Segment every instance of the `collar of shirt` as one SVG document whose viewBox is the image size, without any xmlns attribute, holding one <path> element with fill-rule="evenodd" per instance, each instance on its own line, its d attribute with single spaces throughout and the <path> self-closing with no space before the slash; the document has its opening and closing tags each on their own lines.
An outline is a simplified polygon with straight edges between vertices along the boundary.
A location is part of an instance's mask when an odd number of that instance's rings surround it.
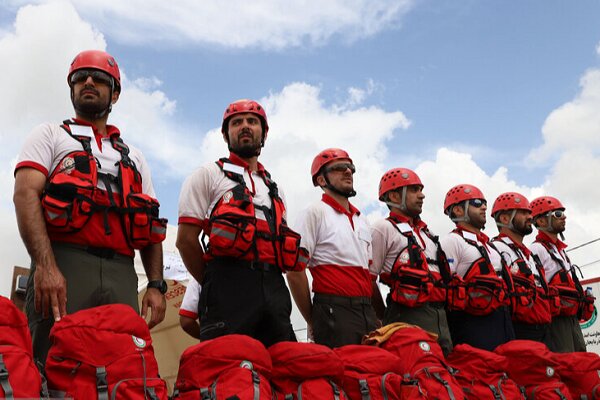
<svg viewBox="0 0 600 400">
<path fill-rule="evenodd" d="M 72 121 L 78 125 L 88 126 L 92 128 L 99 150 L 102 151 L 102 140 L 104 137 L 97 130 L 96 126 L 87 121 L 76 118 L 72 118 Z M 107 137 L 108 138 L 112 137 L 113 135 L 120 136 L 120 131 L 116 126 L 110 125 L 106 125 Z"/>
<path fill-rule="evenodd" d="M 404 215 L 392 212 L 390 212 L 389 217 L 390 218 L 395 221 L 399 223 L 408 223 L 411 227 L 416 228 L 419 230 L 423 230 L 423 229 L 427 228 L 427 224 L 422 221 L 419 217 L 412 218 L 412 219 Z"/>
<path fill-rule="evenodd" d="M 496 237 L 501 238 L 508 238 L 523 254 L 526 258 L 530 258 L 531 252 L 527 247 L 522 244 L 516 242 L 506 234 L 505 233 L 501 233 Z"/>
<path fill-rule="evenodd" d="M 250 172 L 249 168 L 249 164 L 237 155 L 234 153 L 230 152 L 229 157 L 228 157 L 231 162 L 232 163 L 238 166 L 242 167 L 246 170 Z M 262 173 L 264 173 L 265 170 L 263 165 L 259 162 L 257 162 L 257 172 Z"/>
<path fill-rule="evenodd" d="M 551 243 L 555 245 L 559 252 L 567 248 L 569 246 L 557 238 L 556 240 L 552 239 L 549 235 L 542 231 L 538 231 L 538 235 L 536 237 L 536 241 Z"/>
<path fill-rule="evenodd" d="M 460 226 L 456 226 L 455 232 L 462 234 L 462 232 L 468 232 L 474 234 L 477 238 L 479 242 L 487 246 L 487 245 L 489 241 L 489 237 L 485 234 L 482 232 L 475 232 Z"/>
<path fill-rule="evenodd" d="M 349 212 L 332 197 L 324 193 L 322 196 L 322 201 L 330 206 L 335 210 L 340 213 L 345 214 L 351 220 L 354 215 L 360 215 L 360 211 L 351 204 L 349 202 Z"/>
</svg>

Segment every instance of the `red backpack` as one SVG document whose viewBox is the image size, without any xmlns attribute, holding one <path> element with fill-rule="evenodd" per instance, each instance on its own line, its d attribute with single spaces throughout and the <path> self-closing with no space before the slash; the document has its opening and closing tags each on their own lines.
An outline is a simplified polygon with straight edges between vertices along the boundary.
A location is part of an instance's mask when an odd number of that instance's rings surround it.
<svg viewBox="0 0 600 400">
<path fill-rule="evenodd" d="M 55 397 L 71 397 L 77 399 L 149 399 L 153 400 L 167 399 L 167 384 L 159 377 L 158 368 L 147 323 L 129 305 L 119 304 L 111 304 L 82 310 L 63 318 L 53 326 L 50 335 L 52 343 L 46 363 L 46 374 L 51 395 Z"/>
<path fill-rule="evenodd" d="M 398 356 L 400 361 L 398 370 L 407 379 L 417 381 L 421 392 L 425 394 L 426 398 L 443 400 L 447 399 L 456 400 L 465 399 L 462 389 L 452 374 L 452 369 L 445 364 L 443 353 L 437 341 L 437 336 L 415 326 L 398 329 L 387 341 L 382 344 L 383 348 Z"/>
<path fill-rule="evenodd" d="M 452 353 L 447 357 L 447 363 L 457 370 L 455 376 L 462 387 L 467 399 L 472 400 L 483 400 L 487 399 L 494 400 L 511 400 L 524 399 L 524 394 L 522 390 L 513 380 L 509 378 L 506 372 L 507 366 L 507 361 L 506 357 L 500 355 L 486 350 L 476 348 L 466 344 L 459 344 L 454 348 Z"/>
<path fill-rule="evenodd" d="M 273 365 L 271 381 L 277 390 L 279 400 L 297 400 L 301 399 L 318 400 L 349 400 L 341 387 L 344 367 L 339 357 L 327 346 L 312 343 L 280 342 L 272 345 L 269 349 Z"/>
<path fill-rule="evenodd" d="M 556 369 L 562 380 L 568 387 L 571 394 L 575 399 L 600 399 L 600 357 L 598 354 L 589 352 L 573 352 L 571 353 L 554 353 L 553 356 L 558 365 Z"/>
<path fill-rule="evenodd" d="M 560 377 L 556 370 L 558 365 L 549 349 L 542 343 L 536 341 L 524 340 L 513 340 L 497 347 L 494 352 L 506 357 L 508 362 L 506 366 L 509 377 L 520 385 L 525 387 L 527 398 L 539 400 L 552 399 L 571 400 L 572 397 L 566 385 L 562 382 Z"/>
<path fill-rule="evenodd" d="M 25 315 L 6 297 L 0 296 L 0 342 L 0 398 L 12 399 L 19 398 L 40 398 L 40 395 L 48 397 L 42 390 L 42 379 L 33 359 L 32 350 L 32 342 Z"/>
<path fill-rule="evenodd" d="M 334 350 L 343 362 L 344 366 L 344 381 L 343 386 L 350 399 L 367 400 L 397 400 L 404 399 L 402 391 L 404 381 L 399 369 L 400 361 L 397 356 L 381 348 L 364 345 L 346 345 Z"/>
<path fill-rule="evenodd" d="M 270 400 L 276 397 L 268 379 L 271 373 L 272 365 L 270 355 L 262 343 L 248 336 L 236 334 L 232 334 L 205 341 L 190 347 L 182 353 L 173 399 L 184 399 L 221 400 L 229 399 L 246 400 Z"/>
</svg>

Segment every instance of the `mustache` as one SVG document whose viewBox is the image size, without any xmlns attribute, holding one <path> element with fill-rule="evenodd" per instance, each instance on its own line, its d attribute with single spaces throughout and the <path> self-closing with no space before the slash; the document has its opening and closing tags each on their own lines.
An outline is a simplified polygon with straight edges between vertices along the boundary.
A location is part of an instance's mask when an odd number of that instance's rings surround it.
<svg viewBox="0 0 600 400">
<path fill-rule="evenodd" d="M 81 92 L 88 91 L 90 91 L 97 95 L 99 95 L 99 94 L 98 90 L 91 86 L 87 85 L 82 88 Z"/>
</svg>

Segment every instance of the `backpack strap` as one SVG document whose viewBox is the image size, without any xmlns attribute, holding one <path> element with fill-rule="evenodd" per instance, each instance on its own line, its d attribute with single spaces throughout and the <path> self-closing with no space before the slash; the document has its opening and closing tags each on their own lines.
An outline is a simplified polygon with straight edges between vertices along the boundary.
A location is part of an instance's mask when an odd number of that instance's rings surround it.
<svg viewBox="0 0 600 400">
<path fill-rule="evenodd" d="M 392 218 L 388 218 L 388 220 L 399 233 L 407 239 L 408 243 L 407 247 L 409 255 L 410 262 L 412 267 L 416 269 L 422 269 L 423 265 L 422 264 L 423 259 L 419 253 L 424 251 L 420 245 L 417 242 L 414 236 L 412 228 L 408 230 L 404 230 L 399 227 L 400 224 Z M 408 223 L 403 223 L 404 225 L 409 226 Z"/>
<path fill-rule="evenodd" d="M 98 400 L 109 400 L 108 391 L 107 374 L 105 366 L 101 366 L 96 368 L 96 385 L 98 396 Z"/>
<path fill-rule="evenodd" d="M 208 388 L 200 388 L 200 400 L 211 400 L 212 398 L 211 390 Z"/>
<path fill-rule="evenodd" d="M 67 132 L 70 136 L 81 144 L 85 152 L 92 156 L 91 144 L 91 137 L 85 136 L 74 135 L 71 130 L 69 125 L 73 124 L 74 123 L 70 120 L 64 120 L 60 127 Z"/>
<path fill-rule="evenodd" d="M 340 393 L 341 393 L 340 389 L 333 381 L 329 381 L 329 382 L 332 387 L 334 398 L 334 400 L 340 400 Z"/>
<path fill-rule="evenodd" d="M 361 394 L 361 400 L 371 400 L 371 397 L 369 387 L 366 379 L 360 379 L 358 380 L 359 390 Z"/>
<path fill-rule="evenodd" d="M 488 386 L 489 388 L 492 392 L 494 397 L 492 398 L 495 400 L 506 400 L 501 395 L 498 389 L 495 385 L 489 384 Z"/>
<path fill-rule="evenodd" d="M 441 245 L 439 240 L 439 236 L 435 235 L 430 232 L 428 228 L 421 229 L 425 234 L 436 246 L 436 260 L 432 260 L 427 257 L 427 262 L 438 266 L 439 271 L 443 281 L 446 285 L 450 282 L 451 278 L 451 274 L 447 257 Z"/>
<path fill-rule="evenodd" d="M 3 360 L 3 354 L 0 353 L 0 384 L 3 390 L 6 399 L 14 399 L 13 394 L 13 390 L 10 384 L 9 379 L 9 375 L 8 370 Z"/>
<path fill-rule="evenodd" d="M 450 400 L 456 400 L 456 398 L 450 385 L 446 380 L 444 380 L 438 372 L 433 372 L 432 376 L 445 387 L 448 393 L 449 397 Z"/>
<path fill-rule="evenodd" d="M 151 400 L 159 400 L 159 398 L 156 394 L 156 391 L 154 387 L 147 387 L 145 392 L 148 396 L 148 399 Z"/>
</svg>

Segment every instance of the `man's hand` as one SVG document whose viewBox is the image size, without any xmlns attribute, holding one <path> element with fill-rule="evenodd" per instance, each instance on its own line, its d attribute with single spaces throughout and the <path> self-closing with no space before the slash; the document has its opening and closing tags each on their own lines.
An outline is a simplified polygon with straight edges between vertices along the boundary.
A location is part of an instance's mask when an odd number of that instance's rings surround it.
<svg viewBox="0 0 600 400">
<path fill-rule="evenodd" d="M 66 281 L 59 269 L 55 266 L 45 266 L 37 265 L 34 274 L 34 280 L 35 296 L 34 294 L 35 309 L 38 313 L 42 313 L 43 318 L 47 318 L 49 314 L 48 312 L 49 308 L 55 321 L 60 321 L 61 318 L 66 315 Z"/>
<path fill-rule="evenodd" d="M 153 288 L 148 288 L 143 298 L 142 303 L 141 316 L 146 319 L 148 310 L 150 307 L 151 311 L 151 317 L 148 323 L 149 330 L 150 329 L 162 322 L 165 316 L 166 308 L 166 301 L 164 295 L 160 293 L 159 289 Z"/>
</svg>

